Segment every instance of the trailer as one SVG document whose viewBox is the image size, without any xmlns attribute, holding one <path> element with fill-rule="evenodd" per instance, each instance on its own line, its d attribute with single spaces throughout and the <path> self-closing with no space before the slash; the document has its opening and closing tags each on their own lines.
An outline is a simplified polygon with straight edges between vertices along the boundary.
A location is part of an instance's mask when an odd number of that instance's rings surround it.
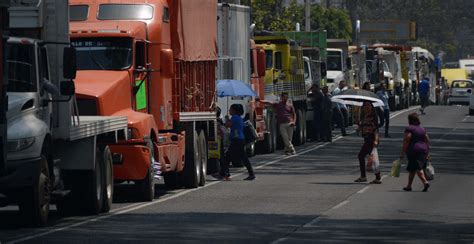
<svg viewBox="0 0 474 244">
<path fill-rule="evenodd" d="M 75 49 L 70 47 L 68 25 L 68 1 L 31 1 L 26 2 L 11 1 L 9 9 L 10 36 L 6 43 L 8 51 L 6 55 L 8 108 L 7 116 L 7 150 L 3 152 L 7 158 L 5 169 L 0 175 L 0 201 L 2 205 L 17 204 L 24 219 L 39 227 L 47 224 L 50 204 L 55 203 L 59 212 L 79 211 L 83 213 L 96 214 L 110 211 L 113 194 L 113 174 L 112 167 L 113 159 L 121 155 L 112 155 L 108 143 L 126 139 L 127 118 L 118 116 L 100 116 L 90 117 L 77 115 L 74 79 L 76 75 L 75 56 Z"/>
<path fill-rule="evenodd" d="M 79 99 L 79 108 L 83 108 L 88 115 L 119 115 L 128 117 L 128 128 L 129 140 L 110 145 L 111 151 L 123 155 L 122 160 L 114 165 L 114 180 L 121 182 L 136 182 L 137 192 L 144 201 L 152 201 L 154 197 L 155 177 L 161 174 L 154 169 L 159 169 L 167 187 L 174 188 L 182 186 L 192 188 L 205 185 L 208 163 L 217 164 L 215 160 L 208 161 L 208 143 L 216 140 L 216 114 L 214 110 L 217 60 L 216 39 L 217 0 L 171 1 L 155 0 L 151 1 L 145 0 L 114 1 L 102 0 L 73 0 L 70 7 L 71 13 L 71 37 L 73 45 L 78 49 L 78 76 L 76 80 Z"/>
<path fill-rule="evenodd" d="M 218 80 L 227 79 L 241 80 L 252 87 L 259 96 L 260 99 L 264 99 L 263 87 L 260 84 L 264 76 L 264 53 L 263 49 L 256 48 L 254 41 L 251 40 L 250 21 L 250 7 L 236 4 L 218 3 L 218 12 L 217 30 L 218 60 L 217 74 Z M 277 132 L 269 130 L 271 122 L 269 120 L 270 116 L 259 103 L 255 103 L 255 98 L 251 97 L 225 97 L 217 99 L 217 105 L 223 112 L 222 117 L 226 114 L 232 104 L 241 104 L 244 110 L 244 118 L 249 119 L 257 131 L 257 141 L 247 144 L 246 149 L 248 156 L 254 156 L 256 147 L 259 147 L 260 151 L 267 152 L 272 150 L 267 147 L 269 142 L 265 142 L 265 136 Z"/>
</svg>

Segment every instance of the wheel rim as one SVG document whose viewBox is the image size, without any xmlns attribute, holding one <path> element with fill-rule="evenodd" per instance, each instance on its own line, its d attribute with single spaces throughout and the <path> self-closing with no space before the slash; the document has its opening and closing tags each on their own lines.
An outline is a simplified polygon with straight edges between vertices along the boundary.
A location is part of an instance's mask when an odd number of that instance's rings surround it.
<svg viewBox="0 0 474 244">
<path fill-rule="evenodd" d="M 110 157 L 107 157 L 107 161 L 106 165 L 107 169 L 106 178 L 106 191 L 107 197 L 108 199 L 112 199 L 113 191 L 112 180 L 113 182 L 112 170 L 110 166 L 111 165 L 111 161 Z"/>
<path fill-rule="evenodd" d="M 205 177 L 207 174 L 207 156 L 206 152 L 207 152 L 205 136 L 202 133 L 201 138 L 201 164 L 203 177 Z"/>
<path fill-rule="evenodd" d="M 201 167 L 200 163 L 201 161 L 200 149 L 197 140 L 195 140 L 194 143 L 195 152 L 194 156 L 196 176 L 197 180 L 199 181 L 200 177 Z"/>
</svg>

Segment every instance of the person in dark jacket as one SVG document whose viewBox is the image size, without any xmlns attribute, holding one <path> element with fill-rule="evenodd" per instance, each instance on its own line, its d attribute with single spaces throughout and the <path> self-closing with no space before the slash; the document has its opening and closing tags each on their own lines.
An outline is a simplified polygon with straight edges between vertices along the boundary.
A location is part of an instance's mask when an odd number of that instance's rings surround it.
<svg viewBox="0 0 474 244">
<path fill-rule="evenodd" d="M 401 161 L 406 153 L 408 161 L 407 168 L 406 168 L 409 173 L 408 182 L 407 186 L 402 189 L 408 191 L 412 191 L 412 184 L 416 173 L 424 185 L 423 192 L 426 192 L 430 186 L 424 174 L 423 169 L 425 169 L 427 165 L 427 160 L 429 156 L 429 138 L 425 129 L 420 126 L 420 121 L 417 113 L 412 113 L 408 115 L 409 126 L 405 130 L 403 145 L 402 150 L 400 157 Z"/>
<path fill-rule="evenodd" d="M 312 134 L 312 141 L 320 141 L 321 139 L 322 113 L 322 103 L 324 95 L 323 94 L 320 89 L 319 85 L 316 84 L 311 87 L 311 96 L 310 94 L 313 110 L 313 119 L 312 123 L 313 127 Z"/>
<path fill-rule="evenodd" d="M 332 140 L 332 117 L 333 105 L 331 99 L 331 95 L 329 94 L 328 87 L 324 86 L 322 90 L 323 94 L 323 97 L 321 105 L 321 111 L 322 117 L 321 122 L 322 120 L 321 127 L 321 139 L 322 141 L 331 142 Z"/>
</svg>

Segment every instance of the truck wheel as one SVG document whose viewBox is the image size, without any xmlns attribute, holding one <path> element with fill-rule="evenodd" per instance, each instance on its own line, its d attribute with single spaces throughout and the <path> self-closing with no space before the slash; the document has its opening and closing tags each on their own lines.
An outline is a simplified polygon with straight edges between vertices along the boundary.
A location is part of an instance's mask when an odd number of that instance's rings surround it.
<svg viewBox="0 0 474 244">
<path fill-rule="evenodd" d="M 302 145 L 303 143 L 303 133 L 304 127 L 302 122 L 303 122 L 302 112 L 299 108 L 296 112 L 297 117 L 296 126 L 296 130 L 293 136 L 292 140 L 294 145 L 297 146 Z"/>
<path fill-rule="evenodd" d="M 139 190 L 140 198 L 145 201 L 152 201 L 154 198 L 155 192 L 154 171 L 153 164 L 151 163 L 149 167 L 146 175 L 144 179 L 136 182 L 137 185 Z"/>
<path fill-rule="evenodd" d="M 246 151 L 248 157 L 253 157 L 255 154 L 255 149 L 256 145 L 255 145 L 256 143 L 254 142 L 252 142 L 248 144 L 247 143 L 245 147 Z"/>
<path fill-rule="evenodd" d="M 200 161 L 200 168 L 201 170 L 199 180 L 199 186 L 204 186 L 206 182 L 207 168 L 207 161 L 208 157 L 207 152 L 207 143 L 204 131 L 202 130 L 199 134 L 198 141 Z"/>
<path fill-rule="evenodd" d="M 113 164 L 112 155 L 109 147 L 107 146 L 106 146 L 103 151 L 102 155 L 104 168 L 103 181 L 103 203 L 101 212 L 109 212 L 111 208 L 113 200 L 114 185 L 113 174 Z"/>
<path fill-rule="evenodd" d="M 303 137 L 302 144 L 304 144 L 307 140 L 307 132 L 308 134 L 307 126 L 306 115 L 306 111 L 302 110 L 302 116 L 303 132 Z"/>
<path fill-rule="evenodd" d="M 103 175 L 105 174 L 104 169 L 103 155 L 101 151 L 97 147 L 96 152 L 95 169 L 87 172 L 86 174 L 85 183 L 86 187 L 85 192 L 85 201 L 86 201 L 84 205 L 86 209 L 87 213 L 94 214 L 98 214 L 101 212 L 103 203 L 104 202 L 103 195 L 104 188 L 103 181 Z"/>
<path fill-rule="evenodd" d="M 19 205 L 19 209 L 22 215 L 31 220 L 33 225 L 40 227 L 47 225 L 49 212 L 50 208 L 50 203 L 51 183 L 49 170 L 48 166 L 47 155 L 42 154 L 39 162 L 39 168 L 34 177 L 34 182 L 32 187 L 26 191 L 24 197 L 20 200 Z"/>
<path fill-rule="evenodd" d="M 469 109 L 469 115 L 474 115 L 474 109 Z"/>
<path fill-rule="evenodd" d="M 200 175 L 201 169 L 200 162 L 200 158 L 197 139 L 198 135 L 196 131 L 192 131 L 186 139 L 185 158 L 185 164 L 184 169 L 182 173 L 182 180 L 184 187 L 189 188 L 197 188 L 199 184 Z"/>
</svg>

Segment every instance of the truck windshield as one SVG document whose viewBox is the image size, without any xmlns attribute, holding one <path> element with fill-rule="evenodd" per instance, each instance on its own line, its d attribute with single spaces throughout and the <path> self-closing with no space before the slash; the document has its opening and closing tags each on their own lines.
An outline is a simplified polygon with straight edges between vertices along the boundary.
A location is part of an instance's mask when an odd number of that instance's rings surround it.
<svg viewBox="0 0 474 244">
<path fill-rule="evenodd" d="M 268 69 L 272 69 L 273 67 L 273 51 L 271 50 L 267 50 L 265 51 L 266 59 L 266 68 Z"/>
<path fill-rule="evenodd" d="M 35 58 L 34 45 L 10 44 L 7 58 L 8 68 L 8 81 L 7 92 L 37 92 L 36 73 L 36 65 Z"/>
<path fill-rule="evenodd" d="M 340 52 L 332 51 L 328 51 L 327 56 L 327 69 L 333 71 L 342 71 L 342 63 L 341 54 Z"/>
<path fill-rule="evenodd" d="M 98 39 L 86 38 L 81 39 L 73 39 L 71 43 L 76 48 L 77 54 L 77 70 L 124 70 L 130 68 L 133 59 L 132 46 L 132 40 L 129 38 L 102 38 Z"/>
</svg>

